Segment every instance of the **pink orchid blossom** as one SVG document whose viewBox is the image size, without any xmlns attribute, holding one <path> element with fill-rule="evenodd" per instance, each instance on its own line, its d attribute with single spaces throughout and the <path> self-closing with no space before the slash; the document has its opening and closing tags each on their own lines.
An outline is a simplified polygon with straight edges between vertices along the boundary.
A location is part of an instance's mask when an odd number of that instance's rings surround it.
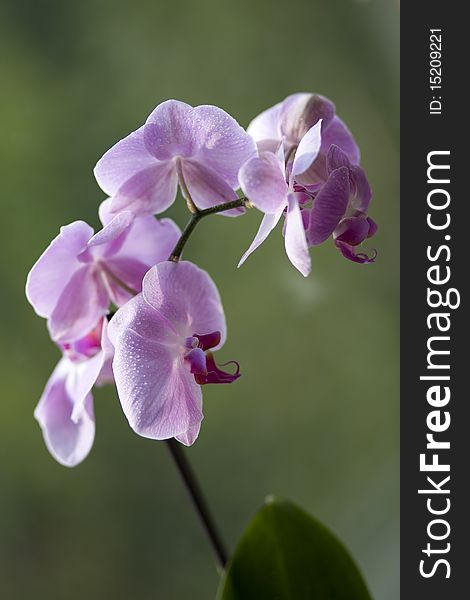
<svg viewBox="0 0 470 600">
<path fill-rule="evenodd" d="M 242 190 L 254 206 L 265 213 L 264 217 L 254 241 L 239 261 L 239 267 L 247 258 L 267 237 L 277 224 L 284 213 L 286 217 L 285 228 L 285 250 L 292 264 L 306 277 L 311 271 L 311 263 L 300 206 L 304 195 L 295 190 L 294 185 L 296 178 L 307 172 L 317 157 L 321 146 L 321 133 L 322 119 L 307 131 L 291 154 L 292 161 L 285 167 L 284 150 L 282 141 L 276 154 L 268 150 L 261 151 L 260 155 L 247 161 L 240 170 L 239 179 Z"/>
<path fill-rule="evenodd" d="M 50 335 L 54 341 L 62 343 L 72 342 L 85 336 L 107 312 L 110 302 L 120 306 L 141 289 L 141 282 L 148 269 L 156 263 L 167 259 L 180 235 L 180 229 L 169 219 L 156 220 L 153 216 L 136 217 L 128 210 L 115 216 L 110 213 L 110 198 L 102 203 L 99 214 L 104 228 L 95 234 L 92 228 L 83 221 L 77 221 L 61 228 L 60 232 L 31 269 L 26 286 L 26 295 L 38 315 L 47 318 Z"/>
<path fill-rule="evenodd" d="M 316 158 L 307 170 L 297 177 L 297 182 L 306 185 L 323 184 L 328 177 L 326 166 L 326 159 L 330 146 L 334 144 L 343 150 L 352 164 L 359 164 L 360 158 L 360 151 L 351 133 L 345 124 L 336 114 L 335 105 L 327 98 L 318 94 L 306 93 L 296 93 L 258 115 L 248 126 L 247 131 L 253 138 L 257 144 L 260 151 L 267 150 L 275 152 L 281 141 L 288 162 L 301 140 L 310 128 L 321 119 L 321 146 Z"/>
<path fill-rule="evenodd" d="M 373 262 L 376 256 L 368 257 L 364 252 L 356 252 L 356 246 L 375 234 L 378 225 L 366 214 L 371 197 L 371 191 L 365 174 L 359 165 L 360 153 L 354 138 L 344 123 L 335 113 L 335 106 L 330 100 L 317 94 L 300 94 L 290 95 L 282 102 L 263 112 L 251 122 L 247 130 L 257 143 L 260 154 L 243 165 L 239 173 L 240 186 L 255 207 L 266 213 L 255 239 L 240 261 L 239 266 L 267 237 L 284 213 L 286 220 L 283 229 L 286 251 L 291 262 L 305 277 L 312 270 L 308 247 L 320 244 L 332 235 L 336 246 L 347 259 L 360 263 Z"/>
<path fill-rule="evenodd" d="M 224 372 L 217 366 L 210 350 L 219 350 L 226 339 L 225 315 L 217 288 L 208 274 L 190 262 L 177 262 L 162 262 L 153 267 L 144 277 L 142 292 L 118 310 L 109 323 L 109 337 L 115 348 L 113 368 L 118 393 L 122 407 L 131 427 L 141 436 L 160 440 L 174 437 L 184 445 L 191 445 L 197 437 L 203 417 L 201 383 L 230 383 L 239 377 L 238 363 L 235 374 Z"/>
<path fill-rule="evenodd" d="M 237 174 L 242 164 L 257 153 L 253 140 L 233 118 L 220 108 L 208 105 L 193 107 L 180 101 L 168 100 L 155 108 L 144 125 L 114 145 L 98 162 L 94 171 L 98 184 L 109 195 L 113 197 L 111 210 L 116 213 L 128 208 L 135 213 L 161 213 L 175 201 L 178 182 L 185 196 L 189 196 L 198 208 L 202 209 L 238 198 L 235 191 L 238 187 Z M 222 213 L 233 217 L 243 213 L 245 209 L 236 209 Z"/>
<path fill-rule="evenodd" d="M 83 338 L 73 343 L 60 345 L 63 355 L 49 379 L 34 414 L 42 429 L 45 443 L 52 456 L 61 464 L 68 467 L 74 467 L 86 458 L 93 444 L 95 433 L 95 422 L 91 390 L 94 385 L 102 385 L 113 381 L 111 366 L 113 348 L 107 339 L 107 322 L 105 317 L 96 327 Z"/>
</svg>

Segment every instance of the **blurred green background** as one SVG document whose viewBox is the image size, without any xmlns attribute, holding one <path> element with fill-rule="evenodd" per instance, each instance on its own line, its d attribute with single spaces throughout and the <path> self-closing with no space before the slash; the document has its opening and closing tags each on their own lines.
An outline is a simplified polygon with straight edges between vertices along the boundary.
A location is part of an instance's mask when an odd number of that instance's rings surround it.
<svg viewBox="0 0 470 600">
<path fill-rule="evenodd" d="M 45 323 L 36 317 L 23 296 L 26 273 L 61 225 L 82 218 L 97 227 L 96 209 L 103 196 L 91 174 L 95 162 L 115 141 L 140 125 L 157 103 L 172 97 L 194 104 L 211 103 L 223 107 L 245 125 L 261 111 L 294 91 L 317 91 L 332 98 L 357 138 L 375 195 L 371 213 L 381 226 L 375 241 L 380 257 L 373 267 L 346 262 L 330 242 L 313 251 L 313 274 L 305 281 L 286 260 L 279 230 L 237 272 L 235 263 L 251 241 L 262 216 L 254 210 L 237 221 L 216 216 L 202 224 L 188 246 L 185 256 L 209 270 L 223 293 L 230 337 L 218 360 L 239 359 L 244 375 L 235 385 L 205 387 L 205 419 L 199 441 L 188 451 L 230 545 L 268 493 L 289 497 L 329 525 L 344 540 L 360 564 L 377 600 L 396 600 L 398 594 L 398 104 L 399 14 L 394 0 L 294 0 L 282 3 L 271 0 L 128 1 L 122 0 L 0 0 L 1 121 L 0 154 L 2 218 L 1 251 L 1 340 L 2 398 L 0 406 L 0 597 L 10 600 L 120 599 L 164 600 L 211 599 L 218 582 L 210 551 L 163 443 L 141 439 L 129 429 L 112 388 L 96 391 L 97 439 L 90 457 L 74 471 L 61 467 L 48 455 L 32 412 L 59 354 L 47 337 Z M 169 211 L 181 226 L 187 217 L 181 200 Z"/>
</svg>

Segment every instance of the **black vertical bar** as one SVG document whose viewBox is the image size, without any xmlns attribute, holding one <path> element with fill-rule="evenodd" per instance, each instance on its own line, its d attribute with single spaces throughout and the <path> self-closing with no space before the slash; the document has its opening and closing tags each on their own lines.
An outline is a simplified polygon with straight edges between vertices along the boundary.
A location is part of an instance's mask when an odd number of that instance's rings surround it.
<svg viewBox="0 0 470 600">
<path fill-rule="evenodd" d="M 469 330 L 467 300 L 469 292 L 470 186 L 469 102 L 468 88 L 470 31 L 464 13 L 465 3 L 427 0 L 423 2 L 402 2 L 401 8 L 401 362 L 401 599 L 406 600 L 446 600 L 470 598 L 469 532 L 470 492 L 470 399 L 465 376 L 470 371 Z M 428 288 L 440 293 L 455 306 L 460 296 L 460 307 L 429 306 L 440 303 L 436 292 L 428 299 Z M 427 471 L 420 467 L 420 455 L 424 455 L 424 468 L 436 459 L 439 470 L 449 464 L 450 471 Z M 428 174 L 429 160 L 435 164 L 450 165 L 450 170 L 436 168 Z M 450 448 L 434 448 L 427 435 L 432 435 L 432 440 L 450 444 Z M 428 342 L 434 350 L 449 350 L 450 354 L 429 355 Z M 446 404 L 445 387 L 449 387 L 450 399 Z M 420 379 L 420 377 L 446 377 L 450 379 Z"/>
</svg>

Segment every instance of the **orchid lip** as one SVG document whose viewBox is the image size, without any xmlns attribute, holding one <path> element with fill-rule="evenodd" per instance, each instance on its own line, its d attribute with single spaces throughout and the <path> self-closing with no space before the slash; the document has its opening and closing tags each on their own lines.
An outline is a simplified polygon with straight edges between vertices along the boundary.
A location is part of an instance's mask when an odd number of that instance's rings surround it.
<svg viewBox="0 0 470 600">
<path fill-rule="evenodd" d="M 195 379 L 198 384 L 202 385 L 212 383 L 231 383 L 240 377 L 240 367 L 238 361 L 230 361 L 221 365 L 222 366 L 226 366 L 230 364 L 236 364 L 236 371 L 232 374 L 220 369 L 215 362 L 212 353 L 208 350 L 206 357 L 206 362 L 207 374 L 195 374 Z"/>
<path fill-rule="evenodd" d="M 102 323 L 101 323 L 84 337 L 74 342 L 58 344 L 63 354 L 72 362 L 79 362 L 94 357 L 101 349 L 101 335 Z"/>
<path fill-rule="evenodd" d="M 194 334 L 190 336 L 185 339 L 185 347 L 189 349 L 198 348 L 202 349 L 204 351 L 211 349 L 219 345 L 221 340 L 221 334 L 219 331 L 215 331 L 208 334 L 198 335 L 200 334 Z"/>
<path fill-rule="evenodd" d="M 190 336 L 185 339 L 185 348 L 192 349 L 197 348 L 199 344 L 199 341 L 197 337 L 195 336 Z"/>
<path fill-rule="evenodd" d="M 202 335 L 196 334 L 185 339 L 185 347 L 187 351 L 184 356 L 184 360 L 191 372 L 194 376 L 197 383 L 201 385 L 211 383 L 230 383 L 236 380 L 240 375 L 240 368 L 238 362 L 234 361 L 230 361 L 220 366 L 226 366 L 232 364 L 236 365 L 236 370 L 233 374 L 222 370 L 215 362 L 211 349 L 219 345 L 221 338 L 219 330 L 208 334 Z"/>
<path fill-rule="evenodd" d="M 205 351 L 213 348 L 219 345 L 221 340 L 221 333 L 218 331 L 217 331 L 204 335 L 199 335 L 195 334 L 195 336 L 199 341 L 199 347 Z"/>
<path fill-rule="evenodd" d="M 337 239 L 335 240 L 335 244 L 338 249 L 344 257 L 353 262 L 364 264 L 370 264 L 374 263 L 378 255 L 377 249 L 372 249 L 372 255 L 368 256 L 365 252 L 356 253 L 355 247 L 342 241 Z"/>
</svg>

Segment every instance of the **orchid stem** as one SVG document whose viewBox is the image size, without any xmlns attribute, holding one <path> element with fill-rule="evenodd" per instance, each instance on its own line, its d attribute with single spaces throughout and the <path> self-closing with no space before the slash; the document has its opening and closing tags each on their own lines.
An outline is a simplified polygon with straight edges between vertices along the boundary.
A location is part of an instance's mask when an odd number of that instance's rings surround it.
<svg viewBox="0 0 470 600">
<path fill-rule="evenodd" d="M 234 200 L 201 210 L 197 209 L 196 212 L 193 212 L 191 218 L 185 227 L 179 239 L 168 260 L 175 262 L 180 260 L 183 250 L 192 233 L 197 225 L 204 217 L 237 208 L 247 208 L 250 206 L 249 201 L 245 198 L 239 198 Z"/>
<path fill-rule="evenodd" d="M 200 519 L 211 545 L 216 558 L 218 569 L 223 570 L 227 562 L 227 553 L 223 541 L 212 516 L 205 498 L 188 460 L 180 443 L 173 438 L 166 440 L 167 446 L 171 454 L 190 497 L 194 507 Z"/>
</svg>

